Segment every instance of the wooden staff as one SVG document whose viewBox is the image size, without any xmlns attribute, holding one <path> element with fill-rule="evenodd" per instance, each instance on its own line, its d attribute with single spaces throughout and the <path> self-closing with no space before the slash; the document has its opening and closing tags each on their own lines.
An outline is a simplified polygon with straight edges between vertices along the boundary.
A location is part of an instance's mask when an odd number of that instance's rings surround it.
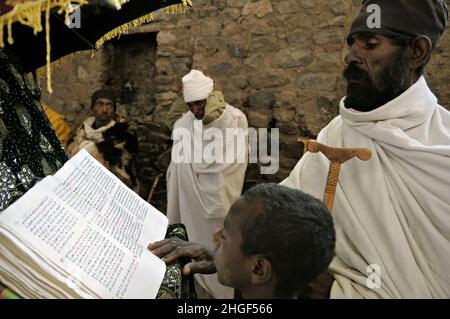
<svg viewBox="0 0 450 319">
<path fill-rule="evenodd" d="M 153 194 L 157 186 L 160 179 L 160 178 L 165 174 L 161 173 L 160 174 L 156 176 L 153 183 L 148 197 L 147 200 L 148 203 L 151 203 L 151 200 L 153 196 Z"/>
<path fill-rule="evenodd" d="M 355 156 L 361 160 L 366 161 L 370 159 L 372 154 L 370 149 L 362 148 L 340 148 L 330 147 L 313 140 L 309 140 L 307 143 L 307 150 L 313 153 L 321 152 L 330 160 L 330 164 L 323 201 L 325 205 L 331 213 L 332 211 L 335 194 L 340 171 L 340 165 L 355 157 Z"/>
</svg>

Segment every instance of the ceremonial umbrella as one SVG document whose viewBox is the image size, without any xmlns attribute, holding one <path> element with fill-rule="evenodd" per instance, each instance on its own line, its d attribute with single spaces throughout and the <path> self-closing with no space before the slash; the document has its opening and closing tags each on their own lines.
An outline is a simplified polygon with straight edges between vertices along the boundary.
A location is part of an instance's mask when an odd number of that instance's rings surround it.
<svg viewBox="0 0 450 319">
<path fill-rule="evenodd" d="M 49 72 L 49 64 L 69 54 L 83 50 L 95 49 L 103 42 L 125 31 L 129 28 L 152 20 L 154 11 L 163 8 L 169 8 L 173 12 L 185 12 L 187 0 L 0 0 L 0 47 L 4 46 L 12 51 L 19 59 L 25 72 L 30 72 L 47 64 Z M 71 21 L 67 24 L 68 18 L 72 18 L 77 21 Z"/>
</svg>

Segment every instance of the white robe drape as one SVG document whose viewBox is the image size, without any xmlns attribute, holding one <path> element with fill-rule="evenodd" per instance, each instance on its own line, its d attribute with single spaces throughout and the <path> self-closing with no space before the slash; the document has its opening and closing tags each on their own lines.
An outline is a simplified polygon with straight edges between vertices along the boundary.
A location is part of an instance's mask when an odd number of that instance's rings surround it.
<svg viewBox="0 0 450 319">
<path fill-rule="evenodd" d="M 220 163 L 214 162 L 209 164 L 204 161 L 200 163 L 175 163 L 173 157 L 167 173 L 168 202 L 167 213 L 170 223 L 183 223 L 186 227 L 190 241 L 197 242 L 212 247 L 212 235 L 223 227 L 223 221 L 230 207 L 241 195 L 247 164 L 245 159 L 244 163 Z M 246 132 L 248 128 L 247 119 L 241 111 L 228 104 L 220 117 L 207 125 L 203 125 L 201 121 L 196 120 L 192 112 L 187 112 L 175 123 L 173 137 L 177 129 L 184 128 L 192 137 L 196 134 L 208 135 L 221 132 L 222 136 L 226 138 L 226 128 L 236 133 L 241 129 Z M 216 275 L 194 275 L 197 282 L 211 295 L 215 298 L 233 298 L 233 290 L 218 283 Z M 223 148 L 227 152 L 234 149 L 232 145 L 223 140 Z M 195 149 L 191 139 L 182 141 L 191 145 L 191 150 Z M 191 161 L 195 160 L 192 155 Z"/>
<path fill-rule="evenodd" d="M 82 125 L 78 129 L 76 135 L 75 135 L 73 144 L 70 146 L 69 151 L 71 156 L 75 155 L 78 151 L 84 148 L 87 151 L 92 155 L 97 158 L 98 151 L 95 145 L 103 140 L 103 133 L 110 128 L 114 126 L 116 122 L 112 120 L 106 125 L 102 126 L 98 129 L 94 129 L 93 125 L 95 121 L 95 117 L 91 116 L 84 121 Z"/>
<path fill-rule="evenodd" d="M 400 96 L 378 109 L 365 113 L 346 108 L 341 100 L 340 115 L 320 132 L 318 139 L 321 143 L 336 147 L 362 147 L 371 149 L 373 153 L 371 161 L 366 162 L 354 159 L 342 165 L 333 210 L 337 236 L 336 256 L 329 268 L 336 279 L 332 287 L 331 298 L 450 298 L 450 112 L 441 107 L 422 76 L 416 83 Z M 303 156 L 290 175 L 282 184 L 305 191 L 319 198 L 323 198 L 329 162 L 322 154 L 307 153 Z M 380 288 L 369 289 L 374 275 L 369 272 L 368 266 L 374 264 L 380 267 Z"/>
</svg>

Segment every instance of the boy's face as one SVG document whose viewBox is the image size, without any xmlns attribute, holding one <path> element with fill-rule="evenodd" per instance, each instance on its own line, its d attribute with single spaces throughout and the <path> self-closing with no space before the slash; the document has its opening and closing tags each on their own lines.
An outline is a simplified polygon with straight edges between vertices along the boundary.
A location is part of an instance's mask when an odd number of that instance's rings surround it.
<svg viewBox="0 0 450 319">
<path fill-rule="evenodd" d="M 244 199 L 240 198 L 231 207 L 224 221 L 224 225 L 222 229 L 213 235 L 213 240 L 215 244 L 214 257 L 214 262 L 216 266 L 219 282 L 224 285 L 240 289 L 242 289 L 251 284 L 251 274 L 253 266 L 250 259 L 243 254 L 241 250 L 241 225 L 250 217 L 255 215 L 259 208 L 255 204 L 247 203 Z"/>
</svg>

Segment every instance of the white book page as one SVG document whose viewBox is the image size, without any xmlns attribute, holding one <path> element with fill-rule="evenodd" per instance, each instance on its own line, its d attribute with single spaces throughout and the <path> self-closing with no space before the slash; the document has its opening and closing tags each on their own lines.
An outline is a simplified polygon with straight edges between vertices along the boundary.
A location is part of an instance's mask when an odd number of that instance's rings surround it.
<svg viewBox="0 0 450 319">
<path fill-rule="evenodd" d="M 17 238 L 17 234 L 7 226 L 0 224 L 0 229 L 2 244 L 0 247 L 0 258 L 10 263 L 12 272 L 9 273 L 14 279 L 14 281 L 2 281 L 12 288 L 15 288 L 13 284 L 26 285 L 29 289 L 24 290 L 12 289 L 25 298 L 58 298 L 62 294 L 67 298 L 89 298 L 100 297 L 79 281 L 79 285 L 73 285 L 72 275 L 62 269 L 50 259 L 42 253 L 42 249 L 33 247 L 33 243 L 22 241 Z M 1 274 L 2 276 L 8 273 L 8 269 L 4 267 Z"/>
<path fill-rule="evenodd" d="M 0 222 L 19 238 L 49 265 L 53 265 L 55 270 L 67 275 L 65 284 L 75 289 L 84 285 L 100 296 L 106 298 L 155 298 L 165 272 L 165 264 L 158 258 L 150 253 L 146 248 L 149 243 L 164 238 L 168 222 L 166 217 L 131 191 L 116 177 L 104 168 L 83 149 L 52 177 L 45 178 L 0 215 Z"/>
</svg>

